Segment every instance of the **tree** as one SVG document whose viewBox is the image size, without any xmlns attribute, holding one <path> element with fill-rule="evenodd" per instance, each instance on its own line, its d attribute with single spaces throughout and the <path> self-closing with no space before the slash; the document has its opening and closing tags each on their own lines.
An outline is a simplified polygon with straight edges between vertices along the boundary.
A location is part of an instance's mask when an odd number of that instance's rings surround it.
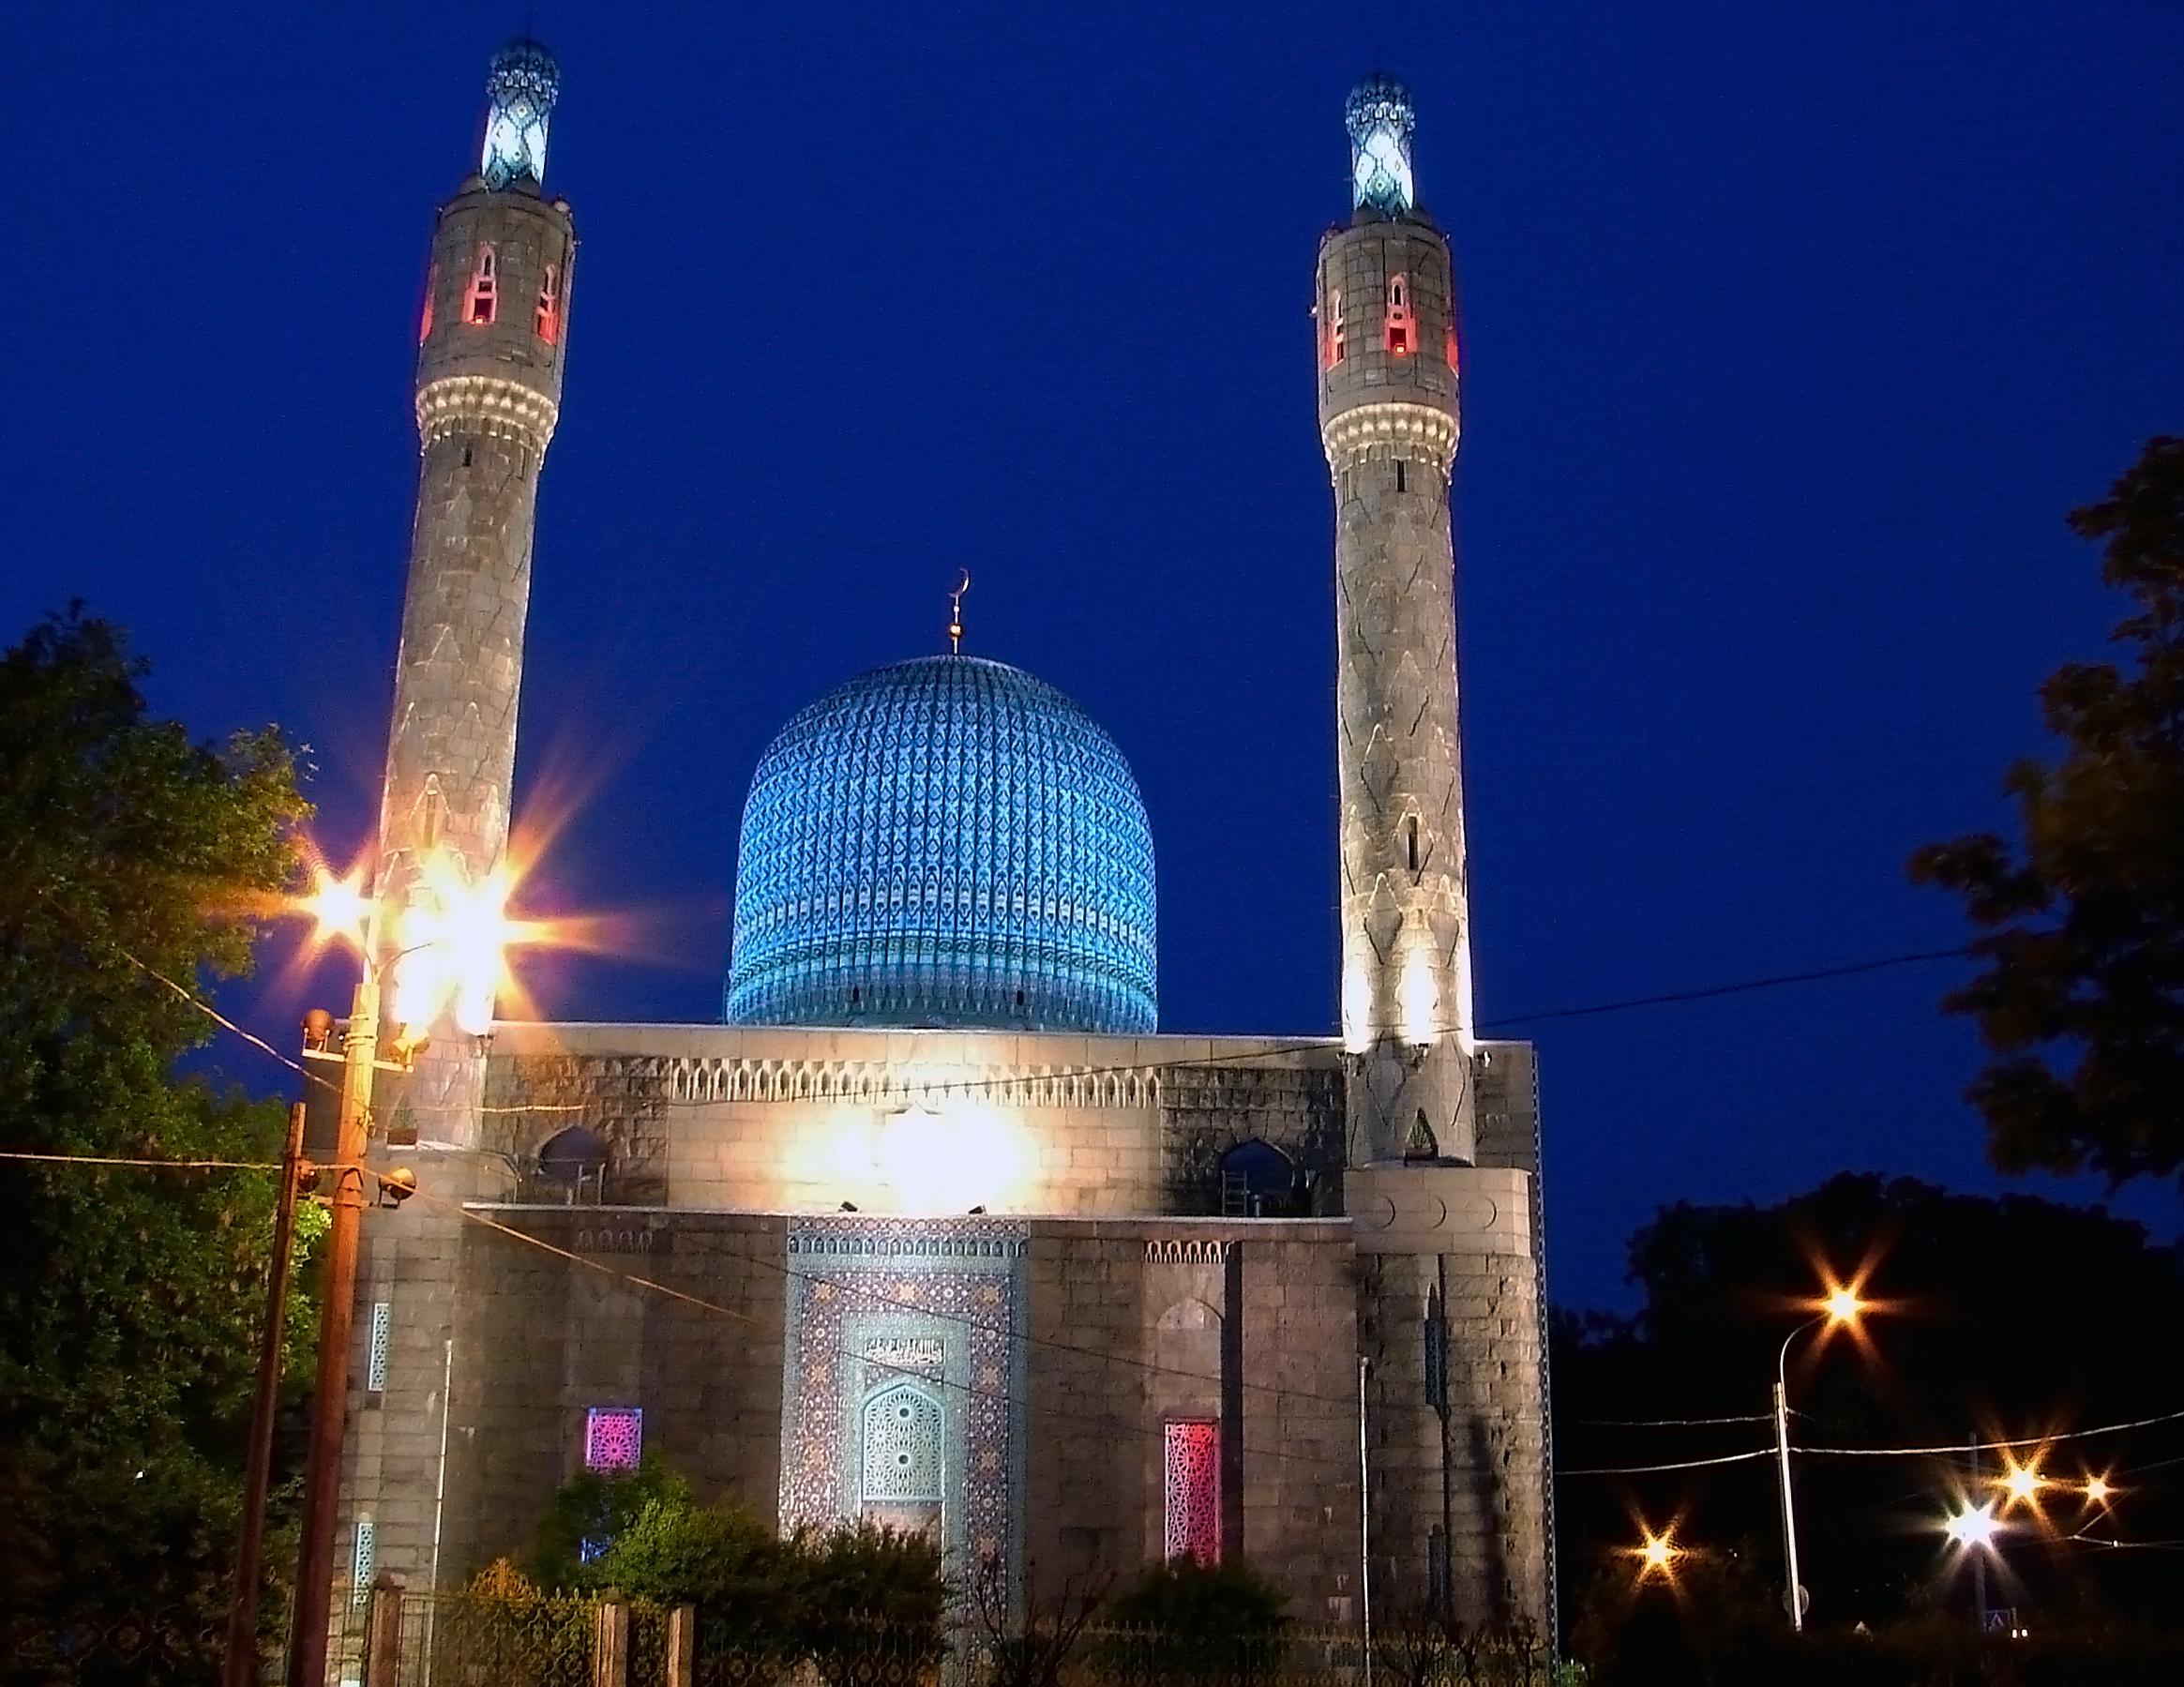
<svg viewBox="0 0 2184 1687">
<path fill-rule="evenodd" d="M 1566 1476 L 1558 1485 L 1558 1542 L 1568 1611 L 1590 1606 L 1586 1582 L 1628 1583 L 1641 1526 L 1717 1552 L 1741 1546 L 1780 1612 L 1781 1528 L 1768 1412 L 1778 1346 L 1804 1317 L 1825 1273 L 1866 1273 L 1863 1292 L 1878 1301 L 1860 1340 L 1816 1330 L 1800 1339 L 1788 1361 L 1794 1441 L 1806 1446 L 1944 1446 L 2159 1418 L 2184 1403 L 2184 1356 L 2160 1333 L 2184 1323 L 2184 1256 L 2108 1213 L 2023 1196 L 1970 1197 L 1913 1180 L 1844 1174 L 1777 1205 L 1669 1206 L 1632 1239 L 1630 1277 L 1644 1298 L 1630 1317 L 1557 1315 L 1553 1363 L 1556 1464 L 1564 1470 L 1671 1464 L 1743 1454 L 1741 1462 L 1613 1478 Z M 1964 1455 L 1930 1458 L 1800 1458 L 1796 1463 L 1801 1569 L 1816 1626 L 1879 1625 L 1938 1597 L 1966 1611 L 1966 1589 L 1948 1580 L 1937 1521 L 1977 1482 Z M 2058 1542 L 2074 1531 L 2137 1541 L 2184 1536 L 2184 1502 L 2162 1478 L 2138 1479 L 2133 1467 L 2174 1454 L 2179 1426 L 2159 1423 L 2132 1434 L 2056 1444 L 2042 1459 L 2048 1476 L 2073 1481 L 2106 1470 L 2130 1493 L 2106 1513 L 2064 1488 L 2047 1502 L 2051 1526 L 2011 1542 L 2008 1562 L 2026 1604 L 2050 1612 L 2069 1601 L 2165 1620 L 2174 1603 L 2164 1552 L 2101 1552 Z"/>
<path fill-rule="evenodd" d="M 1051 1592 L 1042 1588 L 1037 1563 L 1027 1565 L 1021 1600 L 1014 1598 L 1005 1565 L 998 1556 L 989 1556 L 980 1562 L 969 1584 L 969 1604 L 979 1643 L 986 1651 L 992 1687 L 1059 1687 L 1065 1667 L 1112 1586 L 1113 1574 L 1102 1569 L 1064 1576 Z"/>
<path fill-rule="evenodd" d="M 609 1585 L 603 1567 L 605 1556 L 655 1500 L 664 1503 L 663 1516 L 671 1520 L 697 1514 L 697 1506 L 687 1482 L 655 1453 L 647 1453 L 635 1470 L 581 1470 L 557 1489 L 536 1527 L 523 1566 L 529 1581 L 548 1590 L 580 1589 Z M 649 1529 L 660 1529 L 659 1519 L 647 1518 Z M 647 1550 L 663 1550 L 661 1544 L 653 1544 Z"/>
<path fill-rule="evenodd" d="M 2017 800 L 2020 841 L 1982 833 L 1928 846 L 1911 857 L 1910 877 L 1957 893 L 1981 934 L 1971 946 L 1987 970 L 1944 1000 L 1947 1011 L 1973 1017 L 1993 1057 L 1966 1092 L 1988 1124 L 1991 1158 L 2003 1171 L 2095 1169 L 2114 1182 L 2184 1172 L 2184 440 L 2156 437 L 2103 501 L 2073 511 L 2069 522 L 2082 538 L 2105 540 L 2101 578 L 2136 606 L 2110 635 L 2126 661 L 2064 664 L 2041 687 L 2045 724 L 2066 743 L 2056 766 L 2027 760 L 2009 770 L 2004 787 Z"/>
<path fill-rule="evenodd" d="M 256 933 L 249 915 L 288 886 L 298 865 L 292 829 L 304 814 L 288 749 L 270 730 L 202 747 L 176 723 L 153 717 L 137 685 L 144 670 L 115 627 L 75 612 L 41 625 L 0 661 L 0 1145 L 63 1155 L 272 1161 L 279 1155 L 283 1111 L 175 1077 L 174 1062 L 208 1038 L 212 1025 L 124 955 L 187 987 L 249 971 Z M 60 1619 L 81 1617 L 92 1634 L 128 1619 L 153 1626 L 168 1667 L 218 1651 L 239 1515 L 240 1474 L 271 1240 L 276 1179 L 262 1171 L 164 1171 L 0 1162 L 0 1513 L 8 1574 L 0 1577 L 0 1639 L 12 1653 Z M 313 1322 L 292 1312 L 288 1327 L 292 1365 L 310 1348 Z"/>
</svg>

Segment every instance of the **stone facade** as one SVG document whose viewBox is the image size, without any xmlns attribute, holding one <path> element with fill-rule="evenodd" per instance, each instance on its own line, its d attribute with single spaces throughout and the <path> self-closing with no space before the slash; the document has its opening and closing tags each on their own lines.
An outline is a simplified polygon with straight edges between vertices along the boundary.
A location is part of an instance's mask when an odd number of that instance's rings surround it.
<svg viewBox="0 0 2184 1687">
<path fill-rule="evenodd" d="M 1544 1615 L 1544 1449 L 1530 1114 L 1529 1048 L 1497 1043 L 1479 1056 L 1484 1138 L 1511 1146 L 1510 1165 L 1341 1169 L 1336 1154 L 1347 1058 L 1336 1042 L 677 1026 L 505 1025 L 493 1039 L 479 1152 L 425 1153 L 426 1198 L 372 1216 L 375 1295 L 394 1303 L 384 1388 L 371 1392 L 369 1309 L 360 1308 L 350 1473 L 351 1514 L 372 1518 L 374 1566 L 444 1585 L 522 1542 L 553 1488 L 581 1466 L 590 1407 L 640 1408 L 644 1439 L 700 1484 L 785 1523 L 860 1514 L 860 1412 L 896 1383 L 938 1406 L 951 1475 L 929 1515 L 962 1564 L 997 1550 L 1015 1569 L 1129 1571 L 1165 1549 L 1173 1498 L 1164 1489 L 1167 1425 L 1206 1423 L 1219 1448 L 1220 1544 L 1275 1575 L 1304 1619 L 1350 1620 L 1359 1596 L 1358 1357 L 1367 1357 L 1376 1597 L 1404 1604 L 1443 1601 L 1467 1619 Z M 931 1121 L 919 1151 L 972 1162 L 948 1217 L 919 1208 L 878 1139 L 906 1116 Z M 1288 1182 L 1291 1216 L 1240 1217 L 1224 1167 L 1264 1149 L 1326 1171 Z M 542 1152 L 574 1130 L 605 1145 L 606 1178 L 581 1196 L 539 1175 Z M 885 1499 L 873 1515 L 917 1518 L 926 1500 Z"/>
</svg>

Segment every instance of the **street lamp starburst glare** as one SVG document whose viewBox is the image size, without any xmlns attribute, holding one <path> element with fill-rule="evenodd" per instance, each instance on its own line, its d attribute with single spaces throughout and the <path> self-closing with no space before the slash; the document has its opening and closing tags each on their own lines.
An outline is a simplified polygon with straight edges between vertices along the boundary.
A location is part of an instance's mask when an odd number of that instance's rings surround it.
<svg viewBox="0 0 2184 1687">
<path fill-rule="evenodd" d="M 1946 1520 L 1945 1530 L 1951 1540 L 1966 1550 L 1990 1547 L 2001 1527 L 1994 1514 L 1993 1501 L 1974 1506 L 1968 1505 Z"/>
</svg>

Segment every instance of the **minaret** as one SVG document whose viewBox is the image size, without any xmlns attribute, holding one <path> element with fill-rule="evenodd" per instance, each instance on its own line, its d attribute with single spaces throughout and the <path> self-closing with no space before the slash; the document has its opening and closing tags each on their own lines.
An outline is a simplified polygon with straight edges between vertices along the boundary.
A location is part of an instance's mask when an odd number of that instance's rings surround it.
<svg viewBox="0 0 2184 1687">
<path fill-rule="evenodd" d="M 1465 830 L 1459 745 L 1450 478 L 1460 429 L 1453 293 L 1449 244 L 1415 203 L 1411 156 L 1414 112 L 1403 85 L 1377 75 L 1361 83 L 1347 102 L 1354 205 L 1350 220 L 1322 237 L 1318 264 L 1318 419 L 1335 498 L 1343 1033 L 1359 1066 L 1349 1086 L 1348 1136 L 1351 1165 L 1474 1160 L 1476 1139 Z"/>
<path fill-rule="evenodd" d="M 419 332 L 414 394 L 421 461 L 379 836 L 380 950 L 386 957 L 410 945 L 403 924 L 412 911 L 495 882 L 505 865 L 537 491 L 543 458 L 558 418 L 576 244 L 568 204 L 543 195 L 548 128 L 559 89 L 556 64 L 537 42 L 518 39 L 492 58 L 481 167 L 439 211 Z M 393 963 L 387 1017 L 412 1023 L 430 1019 L 431 1043 L 410 1091 L 410 1105 L 424 1137 L 469 1145 L 483 1067 L 470 1042 L 490 1024 L 491 1002 L 473 985 L 466 1001 L 438 957 L 442 945 Z"/>
</svg>

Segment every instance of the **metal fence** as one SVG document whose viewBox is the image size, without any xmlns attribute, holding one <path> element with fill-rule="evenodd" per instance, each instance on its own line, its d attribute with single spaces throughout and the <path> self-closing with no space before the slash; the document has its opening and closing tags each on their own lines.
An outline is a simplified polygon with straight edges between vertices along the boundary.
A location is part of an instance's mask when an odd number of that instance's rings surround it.
<svg viewBox="0 0 2184 1687">
<path fill-rule="evenodd" d="M 1354 1632 L 1287 1630 L 1276 1636 L 1190 1638 L 1146 1631 L 1088 1628 L 1064 1649 L 1033 1637 L 878 1625 L 846 1616 L 790 1644 L 761 1619 L 567 1594 L 414 1593 L 384 1586 L 376 1591 L 358 1673 L 342 1676 L 366 1687 L 1552 1687 L 1556 1672 L 1546 1649 L 1519 1638 L 1441 1627 L 1401 1632 L 1376 1638 L 1369 1671 L 1362 1641 Z"/>
</svg>

